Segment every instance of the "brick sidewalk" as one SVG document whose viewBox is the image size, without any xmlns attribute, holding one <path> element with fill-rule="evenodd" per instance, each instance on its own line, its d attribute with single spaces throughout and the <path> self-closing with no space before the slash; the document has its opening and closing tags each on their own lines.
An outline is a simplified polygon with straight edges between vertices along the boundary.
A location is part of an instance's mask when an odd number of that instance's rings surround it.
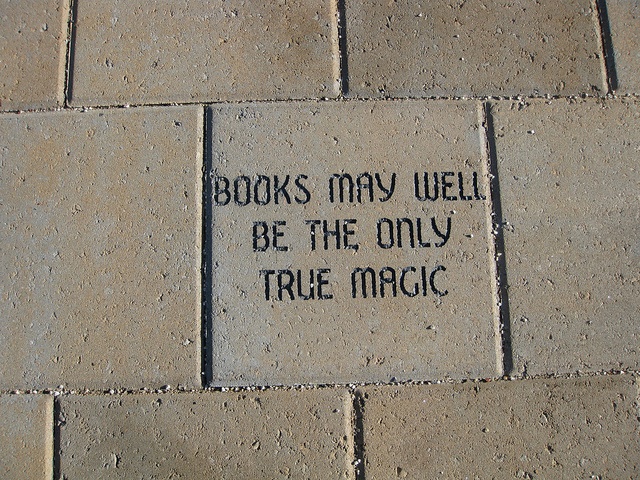
<svg viewBox="0 0 640 480">
<path fill-rule="evenodd" d="M 633 0 L 375 2 L 335 0 L 172 2 L 53 0 L 14 2 L 0 0 L 0 215 L 0 402 L 3 478 L 350 478 L 640 478 L 640 242 L 640 2 Z"/>
</svg>

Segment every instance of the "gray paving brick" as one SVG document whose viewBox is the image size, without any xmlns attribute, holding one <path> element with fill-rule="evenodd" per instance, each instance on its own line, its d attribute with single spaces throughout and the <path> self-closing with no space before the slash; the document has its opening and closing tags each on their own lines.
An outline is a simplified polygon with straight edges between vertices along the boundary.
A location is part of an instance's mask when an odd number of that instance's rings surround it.
<svg viewBox="0 0 640 480">
<path fill-rule="evenodd" d="M 62 104 L 64 97 L 64 86 L 67 28 L 67 21 L 69 13 L 68 0 L 30 0 L 17 2 L 8 0 L 3 0 L 0 4 L 0 111 L 54 107 Z"/>
<path fill-rule="evenodd" d="M 514 361 L 517 372 L 530 374 L 639 367 L 640 363 L 640 323 L 639 243 L 640 219 L 638 205 L 640 186 L 637 164 L 640 147 L 640 108 L 635 101 L 534 101 L 526 107 L 508 102 L 496 104 L 494 108 L 497 158 L 503 213 L 508 288 Z"/>
<path fill-rule="evenodd" d="M 51 396 L 45 395 L 1 395 L 0 400 L 0 420 L 2 424 L 0 431 L 0 470 L 4 479 L 38 479 L 53 480 L 53 400 Z"/>
<path fill-rule="evenodd" d="M 405 0 L 382 2 L 360 0 L 346 2 L 349 86 L 351 94 L 365 97 L 497 95 L 562 95 L 603 92 L 604 87 L 596 29 L 597 21 L 589 0 L 522 2 L 518 1 L 442 0 L 426 2 L 412 2 Z"/>
<path fill-rule="evenodd" d="M 293 0 L 276 6 L 271 1 L 247 2 L 239 0 L 194 1 L 181 4 L 166 0 L 150 3 L 143 0 L 95 2 L 79 0 L 71 98 L 74 105 L 187 102 L 200 101 L 262 99 L 315 98 L 335 96 L 337 49 L 334 39 L 338 36 L 333 5 L 330 0 Z"/>
<path fill-rule="evenodd" d="M 0 223 L 4 226 L 0 265 L 0 389 L 54 387 L 62 383 L 70 387 L 108 388 L 114 386 L 161 386 L 165 384 L 199 385 L 200 367 L 200 192 L 202 109 L 194 107 L 60 113 L 5 115 L 0 118 Z"/>
<path fill-rule="evenodd" d="M 606 2 L 610 27 L 618 86 L 617 91 L 621 93 L 640 93 L 640 80 L 637 75 L 640 70 L 640 2 L 636 0 L 609 0 Z"/>
<path fill-rule="evenodd" d="M 346 478 L 348 470 L 345 406 L 349 412 L 350 397 L 344 390 L 315 390 L 311 391 L 285 391 L 163 394 L 158 395 L 92 396 L 68 396 L 61 399 L 61 413 L 62 417 L 60 462 L 62 475 L 69 480 L 93 477 L 126 478 L 309 478 Z"/>
<path fill-rule="evenodd" d="M 487 237 L 488 200 L 484 200 L 487 184 L 476 103 L 406 102 L 260 104 L 211 108 L 208 139 L 211 150 L 212 347 L 209 354 L 214 385 L 329 383 L 496 375 L 491 259 Z M 438 181 L 437 199 L 420 201 L 414 193 L 414 177 L 417 173 L 420 197 L 424 197 L 424 171 L 434 199 L 433 173 Z M 333 175 L 349 175 L 355 186 L 350 193 L 348 177 L 342 176 L 342 202 L 339 179 Z M 400 222 L 402 238 L 397 237 L 398 219 L 408 219 Z M 338 236 L 327 233 L 337 228 L 341 231 Z M 459 178 L 466 200 L 460 197 Z M 442 195 L 443 174 L 447 185 Z"/>
<path fill-rule="evenodd" d="M 385 387 L 365 389 L 363 393 L 365 402 L 363 417 L 365 462 L 364 471 L 366 478 L 603 478 L 631 479 L 639 477 L 640 451 L 636 405 L 637 389 L 631 376 L 616 376 L 573 380 L 544 380 L 461 384 L 457 385 Z"/>
</svg>

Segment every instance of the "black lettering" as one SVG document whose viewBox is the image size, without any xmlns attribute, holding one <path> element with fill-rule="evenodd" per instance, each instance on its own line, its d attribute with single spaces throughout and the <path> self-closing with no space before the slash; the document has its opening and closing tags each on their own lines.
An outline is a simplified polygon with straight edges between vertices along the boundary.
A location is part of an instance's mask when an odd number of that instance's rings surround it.
<svg viewBox="0 0 640 480">
<path fill-rule="evenodd" d="M 450 237 L 451 229 L 451 217 L 447 217 L 447 225 L 446 230 L 443 234 L 439 229 L 437 225 L 434 216 L 431 219 L 432 228 L 435 234 L 443 240 L 442 242 L 433 244 L 436 247 L 441 247 L 445 245 Z"/>
<path fill-rule="evenodd" d="M 472 200 L 472 198 L 469 194 L 469 196 L 464 195 L 463 176 L 462 172 L 458 172 L 459 193 L 459 196 L 460 200 L 466 200 L 464 201 Z"/>
<path fill-rule="evenodd" d="M 234 202 L 239 206 L 245 206 L 249 204 L 251 200 L 251 191 L 250 187 L 251 181 L 249 177 L 245 176 L 238 176 L 234 181 Z M 240 193 L 241 188 L 240 186 L 241 182 L 245 184 L 245 194 L 244 199 L 241 198 Z"/>
<path fill-rule="evenodd" d="M 328 280 L 323 278 L 323 274 L 329 273 L 331 269 L 321 268 L 317 270 L 316 285 L 318 296 L 316 297 L 320 300 L 332 299 L 333 295 L 329 293 L 323 295 L 322 287 L 329 284 Z"/>
<path fill-rule="evenodd" d="M 385 296 L 385 285 L 390 284 L 392 288 L 392 293 L 393 297 L 397 297 L 396 275 L 395 270 L 390 267 L 384 267 L 379 271 L 380 287 L 380 295 L 383 299 Z M 385 273 L 390 273 L 390 276 L 385 276 Z"/>
<path fill-rule="evenodd" d="M 371 275 L 370 276 L 371 293 L 373 298 L 376 298 L 377 294 L 376 287 L 377 280 L 376 279 L 376 272 L 370 267 L 364 268 L 356 268 L 352 271 L 351 276 L 351 292 L 352 298 L 356 298 L 357 294 L 357 275 L 360 274 L 360 281 L 362 296 L 362 298 L 367 298 L 367 274 Z"/>
<path fill-rule="evenodd" d="M 220 176 L 216 176 L 213 181 L 214 191 L 213 199 L 216 206 L 223 206 L 228 204 L 231 198 L 229 190 L 230 182 L 226 177 Z M 221 195 L 224 195 L 223 199 L 219 199 Z"/>
<path fill-rule="evenodd" d="M 394 230 L 393 223 L 390 219 L 386 218 L 382 218 L 377 221 L 377 242 L 378 246 L 384 249 L 392 248 L 394 245 Z M 383 243 L 382 238 L 382 234 L 381 225 L 385 223 L 387 230 L 388 242 Z"/>
<path fill-rule="evenodd" d="M 269 177 L 262 175 L 258 175 L 253 189 L 254 199 L 255 203 L 262 206 L 269 204 L 271 199 L 271 182 Z M 265 184 L 264 191 L 264 197 L 260 198 L 259 191 L 261 184 Z"/>
<path fill-rule="evenodd" d="M 408 225 L 409 243 L 411 248 L 415 248 L 414 235 L 414 230 L 413 223 L 410 219 L 406 218 L 396 218 L 397 234 L 397 240 L 396 244 L 398 248 L 402 248 L 403 244 L 402 243 L 402 225 Z"/>
<path fill-rule="evenodd" d="M 473 172 L 472 183 L 473 184 L 474 198 L 477 200 L 486 200 L 486 196 L 482 194 L 479 193 L 478 184 L 478 176 L 477 172 Z"/>
<path fill-rule="evenodd" d="M 274 221 L 272 227 L 272 234 L 273 238 L 272 239 L 273 248 L 277 251 L 288 251 L 288 246 L 278 245 L 278 238 L 284 236 L 284 233 L 278 230 L 278 226 L 286 226 L 286 221 Z"/>
<path fill-rule="evenodd" d="M 356 179 L 357 197 L 357 202 L 362 204 L 362 191 L 367 188 L 368 192 L 369 202 L 373 202 L 374 198 L 373 185 L 373 180 L 371 176 L 367 171 L 358 175 Z M 366 183 L 362 180 L 367 179 Z"/>
<path fill-rule="evenodd" d="M 271 275 L 275 275 L 276 272 L 273 270 L 260 270 L 260 275 L 264 275 L 265 279 L 265 300 L 269 300 L 270 296 L 270 283 L 269 278 Z"/>
<path fill-rule="evenodd" d="M 291 203 L 291 199 L 289 194 L 286 189 L 289 182 L 290 176 L 286 175 L 282 184 L 280 184 L 280 178 L 276 175 L 274 175 L 274 200 L 275 204 L 279 204 L 279 199 L 280 195 L 283 195 L 286 203 L 289 204 Z"/>
<path fill-rule="evenodd" d="M 266 251 L 269 247 L 270 242 L 268 235 L 268 228 L 267 223 L 262 221 L 254 222 L 253 223 L 252 235 L 253 239 L 253 252 L 262 252 Z M 260 245 L 258 240 L 263 240 L 263 243 Z M 261 229 L 261 232 L 258 230 Z"/>
<path fill-rule="evenodd" d="M 277 275 L 278 291 L 278 300 L 282 301 L 283 297 L 283 292 L 286 291 L 289 295 L 290 300 L 295 300 L 294 294 L 292 288 L 294 281 L 294 276 L 292 272 L 288 270 L 279 270 Z M 287 283 L 283 283 L 283 275 L 287 275 L 288 279 Z"/>
<path fill-rule="evenodd" d="M 400 277 L 400 287 L 403 294 L 409 297 L 413 297 L 417 295 L 419 287 L 417 281 L 414 285 L 413 290 L 408 291 L 405 285 L 405 280 L 407 272 L 416 272 L 416 268 L 412 266 L 407 267 L 403 268 Z"/>
<path fill-rule="evenodd" d="M 445 296 L 448 294 L 448 290 L 441 291 L 436 288 L 435 283 L 435 276 L 437 272 L 442 271 L 446 271 L 445 267 L 441 265 L 439 265 L 431 272 L 429 280 L 429 284 L 432 292 L 436 295 L 440 297 Z"/>
<path fill-rule="evenodd" d="M 309 295 L 303 294 L 301 284 L 302 286 L 302 271 L 300 270 L 297 271 L 297 288 L 298 298 L 305 300 L 314 299 L 314 271 L 312 268 L 309 272 Z"/>
<path fill-rule="evenodd" d="M 300 198 L 296 195 L 294 198 L 297 204 L 305 204 L 309 202 L 311 195 L 309 191 L 302 182 L 303 178 L 304 180 L 308 179 L 308 175 L 300 174 L 296 176 L 294 183 L 298 188 L 300 192 L 304 194 L 304 196 Z"/>
<path fill-rule="evenodd" d="M 378 199 L 382 202 L 387 202 L 392 196 L 395 190 L 396 174 L 394 173 L 391 174 L 391 178 L 390 185 L 388 189 L 383 185 L 380 175 L 377 172 L 375 175 L 377 186 L 384 192 L 385 196 Z"/>
<path fill-rule="evenodd" d="M 314 251 L 316 250 L 316 226 L 321 224 L 321 220 L 305 220 L 305 224 L 310 226 L 310 236 L 311 250 Z"/>
<path fill-rule="evenodd" d="M 353 194 L 354 190 L 354 185 L 352 177 L 348 174 L 332 174 L 329 180 L 329 199 L 331 203 L 335 203 L 334 189 L 334 180 L 338 180 L 339 196 L 339 202 L 342 203 L 344 202 L 345 189 L 344 188 L 344 182 L 347 182 L 348 188 L 349 202 L 352 203 L 354 196 Z"/>
<path fill-rule="evenodd" d="M 324 243 L 324 250 L 328 250 L 328 238 L 332 236 L 335 237 L 335 248 L 340 250 L 339 220 L 335 220 L 335 230 L 329 230 L 328 224 L 327 220 L 322 220 L 322 227 Z"/>
<path fill-rule="evenodd" d="M 450 201 L 457 200 L 457 196 L 451 196 L 447 195 L 447 189 L 453 186 L 452 182 L 447 181 L 447 177 L 454 176 L 454 172 L 441 172 L 442 194 L 442 198 L 446 201 Z"/>
<path fill-rule="evenodd" d="M 429 182 L 429 176 L 428 172 L 423 172 L 423 177 L 424 195 L 420 194 L 419 175 L 416 171 L 414 174 L 414 194 L 416 198 L 420 201 L 426 201 L 427 199 L 431 201 L 435 201 L 439 196 L 439 180 L 437 172 L 433 172 L 433 187 L 434 188 L 430 189 Z"/>
<path fill-rule="evenodd" d="M 428 248 L 431 246 L 430 242 L 423 242 L 422 227 L 422 225 L 421 218 L 417 218 L 416 221 L 416 226 L 417 242 L 419 247 L 424 248 Z"/>
<path fill-rule="evenodd" d="M 356 231 L 349 229 L 349 225 L 355 225 L 357 221 L 356 219 L 344 219 L 343 222 L 343 249 L 351 249 L 357 251 L 359 248 L 359 244 L 349 244 L 349 236 L 354 235 Z"/>
</svg>

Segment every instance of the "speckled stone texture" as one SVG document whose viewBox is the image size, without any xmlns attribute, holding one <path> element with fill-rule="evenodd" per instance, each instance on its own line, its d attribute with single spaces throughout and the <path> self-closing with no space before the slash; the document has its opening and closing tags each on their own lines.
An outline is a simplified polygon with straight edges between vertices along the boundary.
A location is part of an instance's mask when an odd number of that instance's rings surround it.
<svg viewBox="0 0 640 480">
<path fill-rule="evenodd" d="M 514 364 L 517 373 L 535 374 L 632 368 L 640 367 L 640 268 L 640 227 L 638 157 L 640 149 L 640 104 L 633 100 L 599 100 L 496 102 L 492 109 L 495 128 L 497 164 L 502 206 L 508 293 Z"/>
<path fill-rule="evenodd" d="M 211 171 L 211 273 L 212 345 L 209 356 L 214 385 L 261 385 L 311 383 L 336 383 L 494 376 L 497 366 L 490 245 L 488 239 L 488 185 L 483 150 L 484 132 L 480 127 L 477 102 L 377 102 L 264 104 L 212 107 L 208 112 Z M 288 181 L 287 194 L 274 192 Z M 426 199 L 425 182 L 433 199 Z M 415 193 L 415 176 L 420 189 Z"/>
<path fill-rule="evenodd" d="M 69 15 L 69 0 L 1 0 L 0 5 L 0 111 L 56 107 L 63 103 L 66 54 L 67 22 Z"/>
<path fill-rule="evenodd" d="M 606 2 L 612 43 L 614 54 L 615 70 L 618 84 L 617 92 L 625 94 L 640 94 L 640 0 L 609 0 Z"/>
<path fill-rule="evenodd" d="M 347 451 L 347 418 L 349 395 L 343 390 L 314 390 L 300 392 L 284 391 L 221 393 L 187 393 L 147 395 L 101 396 L 68 396 L 61 399 L 61 435 L 60 472 L 68 480 L 102 477 L 114 478 L 183 479 L 210 478 L 283 478 L 300 479 L 329 478 L 349 478 L 351 457 Z"/>
<path fill-rule="evenodd" d="M 2 478 L 9 479 L 35 479 L 53 480 L 53 397 L 46 395 L 0 395 L 0 421 L 2 425 L 0 432 L 0 470 Z"/>
<path fill-rule="evenodd" d="M 0 389 L 57 387 L 86 388 L 134 387 L 171 384 L 200 385 L 200 262 L 202 109 L 194 107 L 9 115 L 0 116 L 0 222 L 4 226 L 0 257 Z"/>
<path fill-rule="evenodd" d="M 77 29 L 74 48 L 71 102 L 75 105 L 91 105 L 261 99 L 316 98 L 336 96 L 337 29 L 333 4 L 330 0 L 296 0 L 283 2 L 231 0 L 176 2 L 165 0 L 156 2 L 111 0 L 98 3 L 85 0 L 77 0 Z"/>
<path fill-rule="evenodd" d="M 346 19 L 349 90 L 352 95 L 364 97 L 399 96 L 413 97 L 482 95 L 566 95 L 582 93 L 603 94 L 605 85 L 599 57 L 601 53 L 597 35 L 598 22 L 589 0 L 550 1 L 444 0 L 417 2 L 402 0 L 384 1 L 355 0 L 346 2 Z"/>
<path fill-rule="evenodd" d="M 366 478 L 401 478 L 412 479 L 435 478 L 600 478 L 633 479 L 640 474 L 640 448 L 636 405 L 637 387 L 633 377 L 627 375 L 573 380 L 531 380 L 432 386 L 392 386 L 364 389 L 365 408 L 363 413 L 364 473 Z"/>
</svg>

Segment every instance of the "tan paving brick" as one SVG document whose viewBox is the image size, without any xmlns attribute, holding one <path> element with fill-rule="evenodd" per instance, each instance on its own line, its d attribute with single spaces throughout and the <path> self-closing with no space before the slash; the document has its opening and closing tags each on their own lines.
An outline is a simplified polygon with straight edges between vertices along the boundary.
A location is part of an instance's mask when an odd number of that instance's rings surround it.
<svg viewBox="0 0 640 480">
<path fill-rule="evenodd" d="M 414 386 L 369 388 L 364 390 L 363 434 L 366 478 L 606 478 L 628 479 L 637 478 L 639 473 L 640 448 L 636 405 L 637 389 L 631 376 L 614 376 L 585 379 L 520 381 L 431 386 Z"/>
<path fill-rule="evenodd" d="M 640 80 L 638 76 L 640 69 L 640 2 L 636 0 L 607 0 L 607 8 L 614 54 L 615 66 L 618 85 L 617 91 L 621 93 L 640 93 Z"/>
<path fill-rule="evenodd" d="M 333 5 L 330 0 L 295 0 L 275 5 L 271 2 L 247 2 L 239 0 L 194 1 L 181 4 L 166 0 L 157 2 L 113 0 L 99 3 L 79 0 L 77 4 L 77 25 L 71 98 L 74 105 L 181 102 L 227 100 L 335 97 L 337 46 L 333 42 L 337 35 Z"/>
<path fill-rule="evenodd" d="M 69 14 L 68 0 L 31 0 L 21 1 L 1 0 L 0 5 L 0 111 L 52 107 L 62 104 L 64 97 L 64 87 L 67 29 L 67 21 Z"/>
<path fill-rule="evenodd" d="M 497 159 L 501 192 L 514 362 L 517 371 L 531 374 L 638 367 L 640 363 L 640 319 L 639 244 L 640 218 L 638 208 L 638 194 L 640 187 L 637 165 L 640 146 L 640 107 L 635 101 L 559 101 L 533 102 L 525 107 L 507 102 L 494 105 Z"/>
<path fill-rule="evenodd" d="M 401 0 L 381 2 L 359 0 L 346 2 L 349 86 L 351 94 L 359 96 L 436 96 L 544 94 L 563 95 L 604 91 L 604 85 L 599 59 L 600 52 L 596 34 L 597 22 L 589 0 L 524 2 L 518 1 L 444 0 L 424 2 Z"/>
<path fill-rule="evenodd" d="M 167 384 L 199 385 L 200 209 L 200 189 L 202 109 L 193 107 L 85 112 L 7 115 L 0 117 L 0 223 L 4 225 L 0 264 L 0 388 L 43 388 L 64 384 L 71 387 L 107 388 L 114 386 L 160 386 Z"/>
<path fill-rule="evenodd" d="M 0 431 L 0 470 L 4 479 L 38 479 L 53 480 L 53 398 L 47 395 L 2 395 L 0 399 L 0 420 L 2 424 Z"/>
<path fill-rule="evenodd" d="M 345 410 L 349 411 L 350 396 L 344 390 L 316 390 L 312 391 L 284 391 L 207 393 L 113 396 L 69 396 L 61 399 L 61 413 L 62 417 L 60 462 L 62 475 L 69 480 L 101 476 L 112 478 L 297 478 L 346 478 L 348 469 Z"/>
<path fill-rule="evenodd" d="M 212 346 L 210 359 L 214 385 L 324 383 L 496 375 L 491 262 L 487 234 L 487 181 L 476 102 L 459 103 L 399 101 L 364 104 L 360 102 L 269 104 L 212 107 L 209 138 L 212 162 Z M 434 201 L 425 198 L 424 181 L 425 171 L 430 191 Z M 417 176 L 421 201 L 415 193 L 414 172 Z"/>
</svg>

